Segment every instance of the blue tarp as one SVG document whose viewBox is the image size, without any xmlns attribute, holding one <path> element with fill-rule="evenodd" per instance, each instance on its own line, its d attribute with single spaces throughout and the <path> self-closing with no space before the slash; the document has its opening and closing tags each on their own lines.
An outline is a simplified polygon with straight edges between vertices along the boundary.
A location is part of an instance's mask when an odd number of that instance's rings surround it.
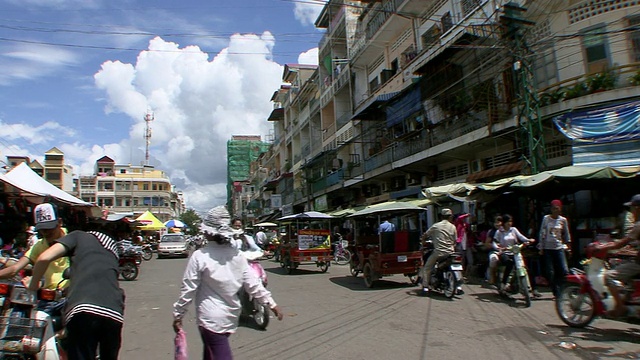
<svg viewBox="0 0 640 360">
<path fill-rule="evenodd" d="M 637 139 L 640 139 L 640 101 L 635 101 L 614 105 L 587 110 L 575 111 L 555 117 L 553 121 L 557 128 L 566 136 L 575 142 L 586 143 L 605 143 Z"/>
<path fill-rule="evenodd" d="M 386 121 L 387 127 L 391 127 L 403 121 L 412 114 L 422 110 L 421 94 L 420 89 L 417 85 L 412 90 L 408 91 L 405 95 L 396 100 L 390 102 L 386 108 Z"/>
</svg>

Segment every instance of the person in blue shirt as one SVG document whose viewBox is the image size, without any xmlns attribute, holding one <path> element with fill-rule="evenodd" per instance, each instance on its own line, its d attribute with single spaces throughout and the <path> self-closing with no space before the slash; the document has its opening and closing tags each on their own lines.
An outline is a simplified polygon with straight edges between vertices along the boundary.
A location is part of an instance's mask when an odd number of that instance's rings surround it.
<svg viewBox="0 0 640 360">
<path fill-rule="evenodd" d="M 395 226 L 392 222 L 391 224 L 388 219 L 384 219 L 384 221 L 380 224 L 379 229 L 379 233 L 386 232 L 391 232 L 395 231 Z"/>
</svg>

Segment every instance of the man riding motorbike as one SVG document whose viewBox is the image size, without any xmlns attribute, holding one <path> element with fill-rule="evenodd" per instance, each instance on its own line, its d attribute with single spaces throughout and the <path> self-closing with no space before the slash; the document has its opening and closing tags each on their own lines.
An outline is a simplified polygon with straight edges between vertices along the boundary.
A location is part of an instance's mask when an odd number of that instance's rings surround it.
<svg viewBox="0 0 640 360">
<path fill-rule="evenodd" d="M 430 290 L 430 281 L 433 268 L 439 259 L 447 257 L 455 252 L 455 246 L 457 238 L 457 233 L 456 228 L 453 224 L 453 213 L 451 209 L 443 208 L 440 213 L 441 221 L 433 225 L 423 236 L 423 240 L 431 238 L 434 250 L 431 256 L 426 261 L 421 271 L 423 275 L 422 280 L 422 285 L 423 287 L 422 294 L 427 294 Z M 456 290 L 461 291 L 461 289 Z"/>
<path fill-rule="evenodd" d="M 625 285 L 630 283 L 632 279 L 640 273 L 640 246 L 639 242 L 640 238 L 640 194 L 635 194 L 630 201 L 623 205 L 628 206 L 634 217 L 634 226 L 630 233 L 622 239 L 601 246 L 598 248 L 610 250 L 619 249 L 633 242 L 637 253 L 635 262 L 630 262 L 619 265 L 615 269 L 608 271 L 608 278 L 607 285 L 615 300 L 615 308 L 608 314 L 615 317 L 626 314 L 627 308 L 621 295 L 621 291 Z"/>
</svg>

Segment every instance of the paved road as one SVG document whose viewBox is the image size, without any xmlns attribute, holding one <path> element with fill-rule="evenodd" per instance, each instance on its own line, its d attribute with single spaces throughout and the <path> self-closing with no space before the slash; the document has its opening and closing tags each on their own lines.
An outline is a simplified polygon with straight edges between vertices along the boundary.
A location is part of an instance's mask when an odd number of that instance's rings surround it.
<svg viewBox="0 0 640 360">
<path fill-rule="evenodd" d="M 314 265 L 302 265 L 295 275 L 286 275 L 274 261 L 262 261 L 269 278 L 269 287 L 287 315 L 282 322 L 272 319 L 267 331 L 259 331 L 244 323 L 231 338 L 235 359 L 385 359 L 432 359 L 436 358 L 499 359 L 592 359 L 614 358 L 640 359 L 640 326 L 598 319 L 589 330 L 573 330 L 563 325 L 556 315 L 548 292 L 530 308 L 524 308 L 522 302 L 503 301 L 494 292 L 479 285 L 465 285 L 465 295 L 450 302 L 442 296 L 418 297 L 404 276 L 387 277 L 372 289 L 365 288 L 362 279 L 349 276 L 347 267 L 333 266 L 324 274 L 317 271 Z M 186 259 L 158 259 L 143 263 L 140 276 L 135 282 L 120 282 L 127 294 L 127 303 L 121 360 L 171 359 L 173 355 L 173 332 L 171 328 L 171 306 L 177 297 Z M 201 358 L 202 345 L 194 321 L 194 311 L 192 306 L 185 322 L 191 359 Z M 576 343 L 577 349 L 567 350 L 560 346 L 561 342 Z"/>
</svg>

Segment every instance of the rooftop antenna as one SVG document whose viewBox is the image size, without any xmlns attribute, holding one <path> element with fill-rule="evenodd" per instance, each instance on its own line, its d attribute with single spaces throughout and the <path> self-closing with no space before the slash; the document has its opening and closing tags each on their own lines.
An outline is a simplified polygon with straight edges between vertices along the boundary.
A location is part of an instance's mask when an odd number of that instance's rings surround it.
<svg viewBox="0 0 640 360">
<path fill-rule="evenodd" d="M 145 161 L 145 165 L 149 165 L 149 156 L 150 158 L 149 150 L 150 142 L 152 134 L 150 123 L 154 120 L 154 116 L 151 112 L 147 112 L 147 113 L 144 118 L 146 125 L 145 131 L 144 138 L 146 142 Z"/>
</svg>

